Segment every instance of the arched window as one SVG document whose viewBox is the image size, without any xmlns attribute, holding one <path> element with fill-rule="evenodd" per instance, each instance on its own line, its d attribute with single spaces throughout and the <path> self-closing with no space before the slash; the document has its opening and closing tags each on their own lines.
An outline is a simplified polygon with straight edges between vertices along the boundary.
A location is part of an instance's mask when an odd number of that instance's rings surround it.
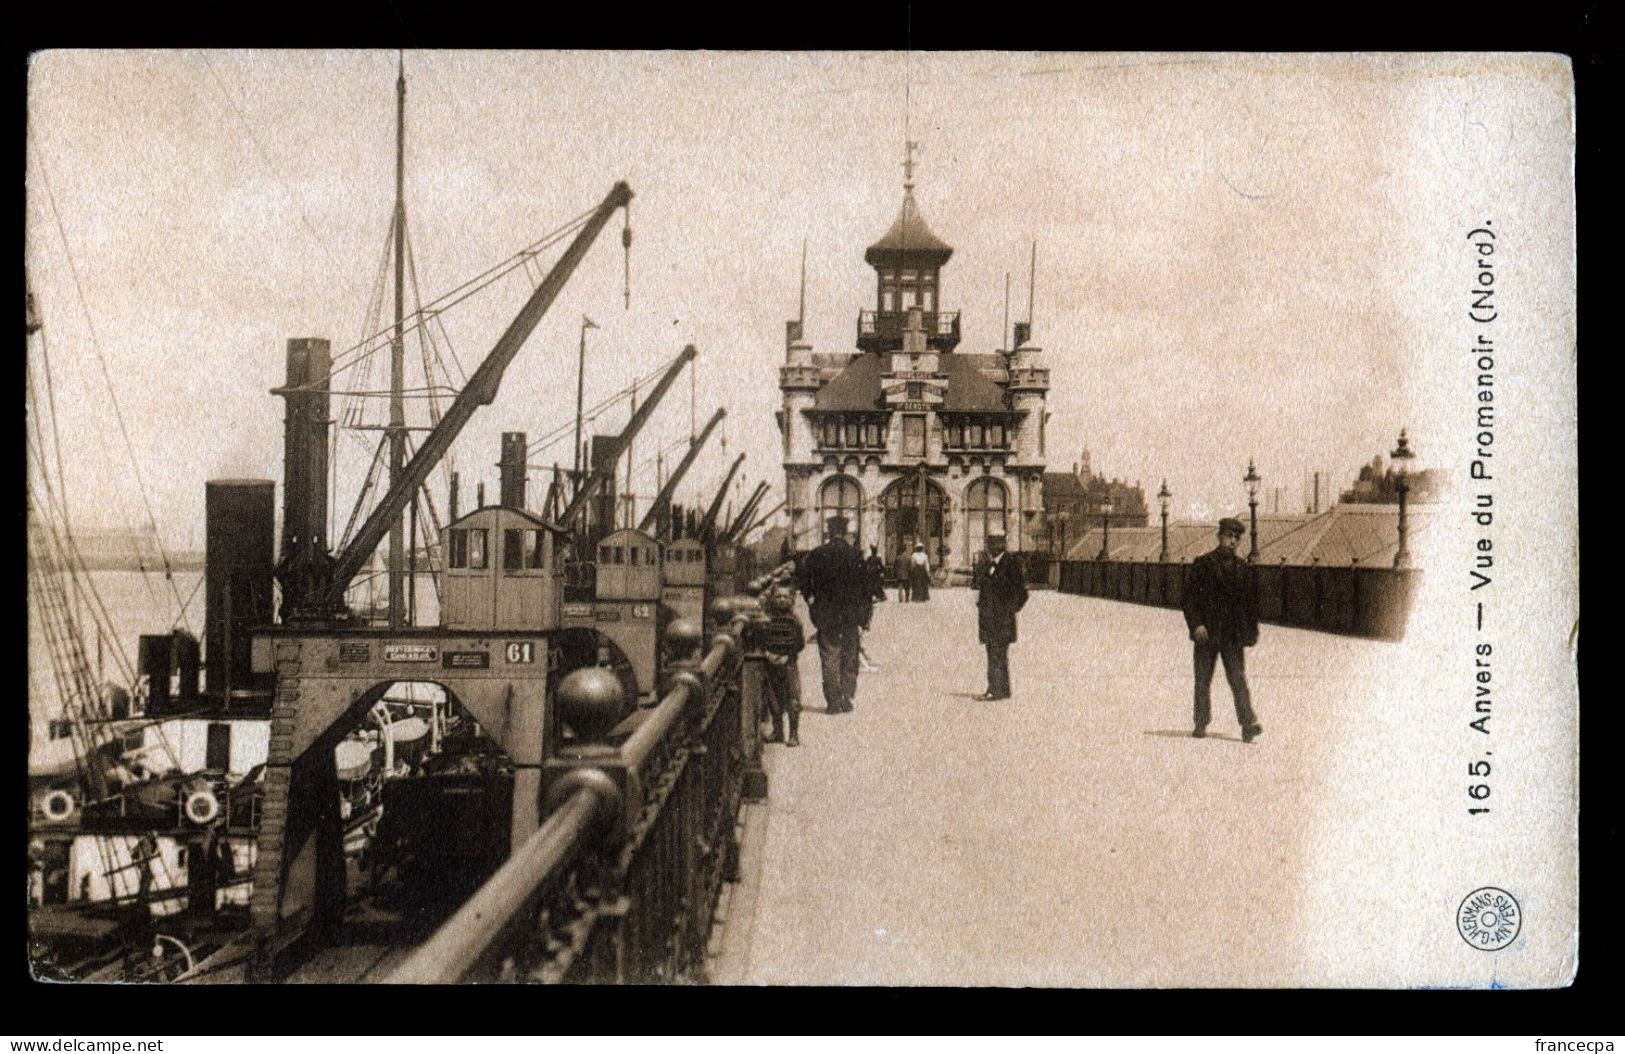
<svg viewBox="0 0 1625 1054">
<path fill-rule="evenodd" d="M 1007 533 L 1007 518 L 1008 492 L 1001 482 L 990 477 L 983 477 L 974 481 L 967 487 L 965 501 L 967 522 L 965 559 L 968 564 L 985 548 L 986 537 L 991 534 Z"/>
<path fill-rule="evenodd" d="M 838 475 L 827 479 L 819 490 L 819 532 L 821 537 L 824 525 L 830 517 L 840 515 L 848 521 L 849 528 L 861 539 L 862 493 L 858 483 L 850 476 Z"/>
</svg>

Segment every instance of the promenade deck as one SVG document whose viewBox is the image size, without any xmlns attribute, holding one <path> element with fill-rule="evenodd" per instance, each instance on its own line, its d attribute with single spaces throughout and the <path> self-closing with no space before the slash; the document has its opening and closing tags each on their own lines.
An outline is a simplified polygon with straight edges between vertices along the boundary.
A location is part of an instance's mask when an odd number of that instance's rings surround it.
<svg viewBox="0 0 1625 1054">
<path fill-rule="evenodd" d="M 1264 735 L 1252 745 L 1241 742 L 1222 670 L 1214 679 L 1214 720 L 1207 740 L 1191 739 L 1191 649 L 1179 612 L 1035 591 L 1012 649 L 1014 699 L 995 703 L 972 698 L 984 688 L 984 654 L 977 642 L 973 592 L 944 588 L 927 604 L 881 604 L 864 644 L 881 671 L 862 675 L 854 714 L 825 715 L 815 649 L 804 654 L 802 747 L 768 747 L 769 799 L 746 808 L 742 885 L 730 890 L 712 978 L 723 984 L 954 984 L 1026 986 L 1157 985 L 1291 984 L 1303 950 L 1296 943 L 1313 810 L 1317 744 L 1338 716 L 1335 699 L 1368 669 L 1379 643 L 1269 627 L 1249 656 L 1250 680 Z"/>
</svg>

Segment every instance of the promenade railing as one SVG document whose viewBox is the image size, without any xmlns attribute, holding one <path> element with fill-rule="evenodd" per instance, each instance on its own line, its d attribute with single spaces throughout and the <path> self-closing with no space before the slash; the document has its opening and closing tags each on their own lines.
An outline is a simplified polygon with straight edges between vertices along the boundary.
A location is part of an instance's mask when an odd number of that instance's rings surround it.
<svg viewBox="0 0 1625 1054">
<path fill-rule="evenodd" d="M 1417 569 L 1365 566 L 1259 564 L 1250 566 L 1261 622 L 1323 632 L 1390 641 L 1402 640 L 1421 573 Z M 1100 560 L 1061 561 L 1057 581 L 1060 592 L 1167 608 L 1181 609 L 1189 564 Z"/>
<path fill-rule="evenodd" d="M 704 982 L 707 949 L 722 883 L 738 879 L 737 823 L 743 799 L 766 794 L 760 761 L 761 657 L 751 644 L 759 614 L 755 602 L 741 597 L 719 601 L 712 610 L 718 628 L 703 658 L 695 657 L 696 638 L 683 657 L 684 640 L 670 641 L 677 653 L 666 665 L 667 688 L 657 703 L 601 740 L 564 748 L 544 765 L 544 821 L 474 895 L 395 971 L 394 983 L 448 983 L 468 981 L 631 983 Z M 782 568 L 750 583 L 758 593 L 784 576 Z"/>
</svg>

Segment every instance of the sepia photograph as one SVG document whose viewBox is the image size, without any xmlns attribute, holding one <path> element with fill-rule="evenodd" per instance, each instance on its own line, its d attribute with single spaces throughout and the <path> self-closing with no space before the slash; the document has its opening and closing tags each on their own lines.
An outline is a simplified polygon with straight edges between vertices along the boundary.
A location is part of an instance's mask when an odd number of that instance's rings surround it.
<svg viewBox="0 0 1625 1054">
<path fill-rule="evenodd" d="M 47 50 L 29 57 L 25 135 L 28 969 L 37 980 L 86 984 L 614 984 L 1012 988 L 1561 989 L 1579 969 L 1579 580 L 1574 73 L 1568 56 L 1531 53 L 454 51 L 408 50 Z"/>
</svg>

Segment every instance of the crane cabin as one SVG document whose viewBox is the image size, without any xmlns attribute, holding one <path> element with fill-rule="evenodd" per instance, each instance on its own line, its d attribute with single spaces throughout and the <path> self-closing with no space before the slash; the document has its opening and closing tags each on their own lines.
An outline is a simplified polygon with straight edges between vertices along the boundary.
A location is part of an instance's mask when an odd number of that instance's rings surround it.
<svg viewBox="0 0 1625 1054">
<path fill-rule="evenodd" d="M 563 605 L 562 624 L 565 628 L 592 629 L 609 640 L 621 653 L 635 681 L 637 699 L 651 701 L 657 686 L 659 634 L 659 608 L 662 596 L 663 547 L 657 539 L 644 531 L 628 528 L 612 532 L 599 540 L 595 554 L 595 596 L 591 602 L 574 602 Z"/>
<path fill-rule="evenodd" d="M 563 578 L 556 543 L 567 532 L 520 509 L 498 505 L 478 508 L 445 527 L 441 598 L 443 627 L 449 630 L 552 630 L 560 627 Z"/>
<path fill-rule="evenodd" d="M 693 625 L 703 627 L 706 608 L 706 589 L 708 581 L 708 563 L 705 543 L 696 538 L 685 538 L 670 543 L 666 548 L 662 570 L 662 600 L 664 612 L 672 618 L 690 620 Z"/>
</svg>

